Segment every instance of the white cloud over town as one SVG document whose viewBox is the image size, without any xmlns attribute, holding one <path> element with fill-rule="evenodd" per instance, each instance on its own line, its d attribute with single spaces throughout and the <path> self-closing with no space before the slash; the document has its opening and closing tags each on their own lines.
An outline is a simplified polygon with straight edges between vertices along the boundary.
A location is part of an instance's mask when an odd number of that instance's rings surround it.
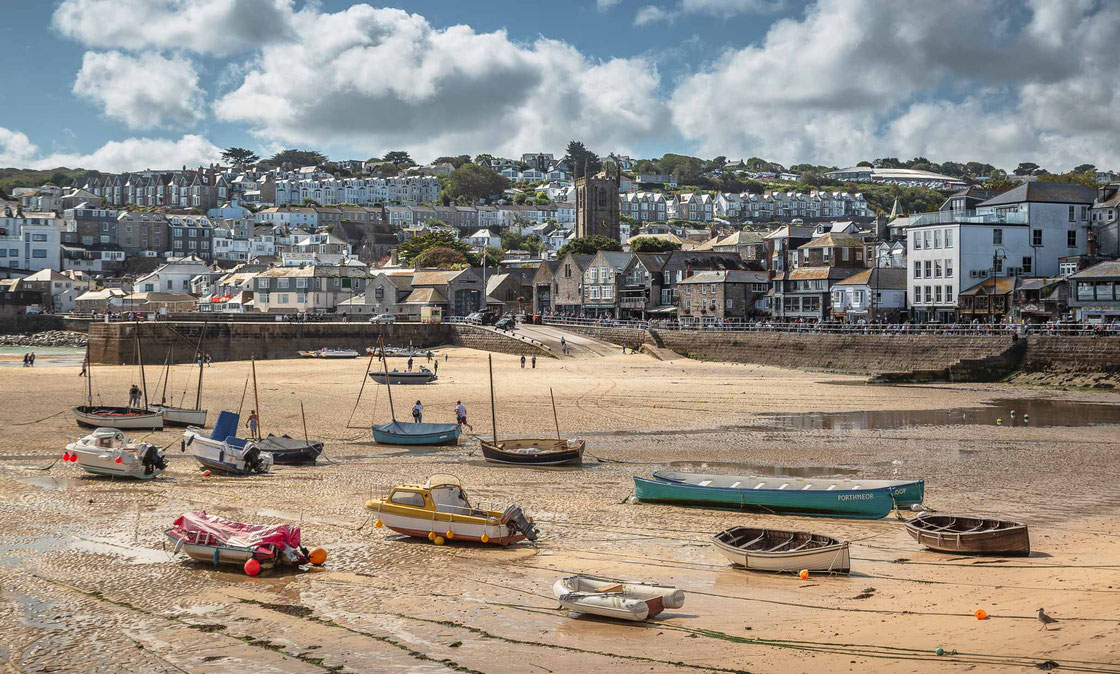
<svg viewBox="0 0 1120 674">
<path fill-rule="evenodd" d="M 107 116 L 121 121 L 130 129 L 146 129 L 160 127 L 192 126 L 204 118 L 205 92 L 199 87 L 199 76 L 191 60 L 181 57 L 166 58 L 155 52 L 144 52 L 134 55 L 112 51 L 108 52 L 86 52 L 73 86 L 73 93 L 97 103 Z"/>
<path fill-rule="evenodd" d="M 119 172 L 140 170 L 148 168 L 163 169 L 186 165 L 191 166 L 204 165 L 220 160 L 220 149 L 199 135 L 187 134 L 177 140 L 144 138 L 129 138 L 118 141 L 110 141 L 90 153 L 69 153 L 65 152 L 43 153 L 24 133 L 0 127 L 0 166 L 12 166 L 42 169 L 61 167 L 80 167 Z"/>
<path fill-rule="evenodd" d="M 175 128 L 181 133 L 195 131 L 210 109 L 218 122 L 236 124 L 252 133 L 261 147 L 280 144 L 343 148 L 356 157 L 402 148 L 420 157 L 485 151 L 512 154 L 535 149 L 555 151 L 577 136 L 598 151 L 638 152 L 680 135 L 688 145 L 669 149 L 706 155 L 759 156 L 784 162 L 849 163 L 878 156 L 927 156 L 936 161 L 978 159 L 1007 167 L 1027 158 L 1058 169 L 1085 161 L 1108 165 L 1120 149 L 1120 98 L 1111 72 L 1120 55 L 1120 3 L 1019 1 L 902 3 L 867 0 L 817 0 L 795 16 L 775 20 L 762 40 L 728 50 L 666 84 L 649 56 L 597 59 L 547 35 L 519 42 L 503 31 L 480 32 L 467 25 L 436 27 L 420 14 L 359 4 L 334 13 L 290 0 L 62 0 L 52 17 L 55 31 L 89 48 L 73 89 L 130 129 Z M 764 14 L 786 7 L 782 0 L 668 0 L 639 7 L 633 21 L 639 25 L 691 16 L 717 21 L 739 14 Z M 215 58 L 220 78 L 201 86 L 195 62 Z M 598 10 L 618 10 L 615 0 L 596 0 Z"/>
</svg>

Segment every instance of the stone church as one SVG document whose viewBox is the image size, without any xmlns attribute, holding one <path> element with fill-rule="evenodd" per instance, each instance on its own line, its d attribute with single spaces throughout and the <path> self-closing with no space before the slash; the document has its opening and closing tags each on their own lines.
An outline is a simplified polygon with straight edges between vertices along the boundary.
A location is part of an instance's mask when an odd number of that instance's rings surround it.
<svg viewBox="0 0 1120 674">
<path fill-rule="evenodd" d="M 620 241 L 619 206 L 620 170 L 617 165 L 609 163 L 595 176 L 584 176 L 576 179 L 576 237 L 599 235 Z"/>
</svg>

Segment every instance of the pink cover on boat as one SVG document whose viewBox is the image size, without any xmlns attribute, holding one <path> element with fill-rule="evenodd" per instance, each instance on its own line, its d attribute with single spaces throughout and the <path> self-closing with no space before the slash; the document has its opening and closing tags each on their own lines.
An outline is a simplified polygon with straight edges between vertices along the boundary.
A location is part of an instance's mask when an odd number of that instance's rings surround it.
<svg viewBox="0 0 1120 674">
<path fill-rule="evenodd" d="M 182 533 L 184 538 L 193 538 L 192 532 L 198 532 L 210 535 L 214 543 L 237 547 L 256 548 L 262 545 L 270 544 L 279 547 L 286 545 L 295 548 L 299 548 L 301 537 L 300 527 L 293 525 L 257 525 L 241 523 L 208 514 L 203 510 L 184 514 L 172 523 Z"/>
</svg>

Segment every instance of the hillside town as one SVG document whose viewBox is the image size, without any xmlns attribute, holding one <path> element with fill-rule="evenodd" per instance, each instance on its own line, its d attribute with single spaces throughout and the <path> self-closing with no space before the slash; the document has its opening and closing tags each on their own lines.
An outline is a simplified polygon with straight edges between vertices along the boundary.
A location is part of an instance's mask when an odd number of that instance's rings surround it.
<svg viewBox="0 0 1120 674">
<path fill-rule="evenodd" d="M 447 158 L 424 166 L 376 161 L 274 166 L 239 163 L 121 174 L 93 173 L 67 187 L 50 184 L 10 190 L 0 222 L 0 307 L 10 313 L 269 313 L 366 318 L 386 314 L 408 321 L 435 315 L 453 321 L 479 312 L 618 321 L 634 320 L 686 326 L 754 323 L 943 324 L 1111 323 L 1120 316 L 1119 184 L 1106 173 L 1094 174 L 1096 187 L 1016 175 L 999 186 L 915 169 L 862 166 L 825 173 L 841 186 L 796 191 L 799 176 L 764 165 L 722 161 L 704 177 L 759 181 L 766 189 L 736 192 L 682 188 L 676 175 L 641 173 L 630 156 L 589 154 L 595 174 L 567 156 L 528 152 L 516 161 L 488 156 Z M 917 186 L 935 197 L 936 210 L 910 213 L 896 195 L 888 211 L 868 201 L 863 190 Z M 452 200 L 447 189 L 465 172 L 488 177 L 490 187 Z"/>
</svg>

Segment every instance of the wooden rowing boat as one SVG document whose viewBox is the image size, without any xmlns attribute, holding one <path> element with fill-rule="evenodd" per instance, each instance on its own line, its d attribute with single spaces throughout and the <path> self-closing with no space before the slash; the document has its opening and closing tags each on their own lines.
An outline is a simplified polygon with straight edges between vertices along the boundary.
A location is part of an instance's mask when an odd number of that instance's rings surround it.
<svg viewBox="0 0 1120 674">
<path fill-rule="evenodd" d="M 574 439 L 563 441 L 555 439 L 539 439 L 520 438 L 496 441 L 479 440 L 485 460 L 492 463 L 535 466 L 551 466 L 581 463 L 585 445 L 585 441 Z"/>
<path fill-rule="evenodd" d="M 744 527 L 732 527 L 713 536 L 712 541 L 717 550 L 734 564 L 750 570 L 797 572 L 804 569 L 811 571 L 845 573 L 850 572 L 849 544 L 828 536 L 800 531 L 790 531 Z"/>
<path fill-rule="evenodd" d="M 561 605 L 569 610 L 611 618 L 635 621 L 642 621 L 656 616 L 666 608 L 681 608 L 684 602 L 684 592 L 676 587 L 651 583 L 624 581 L 620 582 L 582 575 L 558 579 L 553 585 L 554 594 Z"/>
<path fill-rule="evenodd" d="M 884 518 L 894 507 L 905 507 L 922 501 L 924 494 L 924 481 L 832 479 L 816 479 L 723 475 L 660 471 L 653 473 L 653 479 L 634 477 L 636 495 L 639 500 L 646 501 L 760 510 L 764 512 L 871 519 Z"/>
<path fill-rule="evenodd" d="M 1027 525 L 1017 522 L 977 517 L 926 513 L 906 522 L 906 529 L 917 542 L 931 549 L 956 554 L 969 554 L 1003 556 L 1028 556 L 1030 552 L 1029 534 Z"/>
</svg>

